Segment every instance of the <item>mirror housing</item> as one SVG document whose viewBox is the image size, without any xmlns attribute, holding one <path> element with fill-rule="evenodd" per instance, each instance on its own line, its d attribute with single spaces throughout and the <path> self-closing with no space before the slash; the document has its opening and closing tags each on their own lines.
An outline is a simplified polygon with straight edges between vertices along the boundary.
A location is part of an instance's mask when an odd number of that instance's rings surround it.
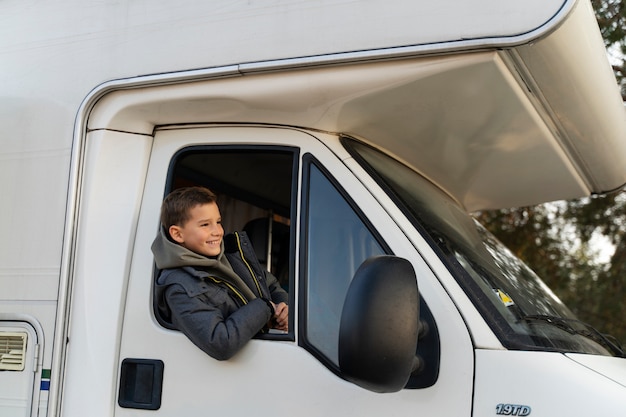
<svg viewBox="0 0 626 417">
<path fill-rule="evenodd" d="M 348 290 L 342 312 L 339 335 L 339 365 L 342 377 L 366 389 L 377 392 L 395 392 L 401 390 L 406 384 L 416 364 L 416 354 L 419 326 L 419 296 L 415 271 L 409 261 L 398 257 L 384 255 L 369 258 L 358 268 Z"/>
</svg>

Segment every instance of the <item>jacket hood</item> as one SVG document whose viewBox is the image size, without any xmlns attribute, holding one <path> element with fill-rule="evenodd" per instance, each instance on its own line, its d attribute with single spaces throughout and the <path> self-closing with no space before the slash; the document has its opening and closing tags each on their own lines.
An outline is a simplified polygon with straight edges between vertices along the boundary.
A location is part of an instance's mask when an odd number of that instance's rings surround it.
<svg viewBox="0 0 626 417">
<path fill-rule="evenodd" d="M 165 232 L 161 226 L 157 236 L 153 242 L 151 248 L 154 255 L 155 262 L 158 269 L 166 269 L 186 267 L 186 266 L 219 268 L 219 265 L 223 265 L 229 269 L 231 269 L 224 255 L 224 243 L 222 239 L 220 254 L 215 258 L 210 258 L 196 253 L 180 245 L 173 242 L 166 237 Z"/>
</svg>

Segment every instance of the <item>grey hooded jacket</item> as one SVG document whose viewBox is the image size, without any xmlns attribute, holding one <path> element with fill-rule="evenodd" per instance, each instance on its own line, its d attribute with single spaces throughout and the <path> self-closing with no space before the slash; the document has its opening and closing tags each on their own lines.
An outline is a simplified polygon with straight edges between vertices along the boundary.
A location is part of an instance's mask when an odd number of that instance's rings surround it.
<svg viewBox="0 0 626 417">
<path fill-rule="evenodd" d="M 217 360 L 228 360 L 251 339 L 265 328 L 271 317 L 271 309 L 265 299 L 271 300 L 275 303 L 288 302 L 288 295 L 280 286 L 276 278 L 260 267 L 245 231 L 224 236 L 221 254 L 216 258 L 207 258 L 170 241 L 162 229 L 152 245 L 156 266 L 160 270 L 155 287 L 155 301 L 157 312 L 163 320 L 182 332 L 198 347 Z"/>
</svg>

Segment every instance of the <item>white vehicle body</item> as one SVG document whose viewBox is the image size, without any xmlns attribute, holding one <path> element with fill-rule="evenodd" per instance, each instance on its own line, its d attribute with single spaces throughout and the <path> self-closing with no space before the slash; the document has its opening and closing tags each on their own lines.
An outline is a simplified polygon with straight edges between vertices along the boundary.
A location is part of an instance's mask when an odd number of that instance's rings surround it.
<svg viewBox="0 0 626 417">
<path fill-rule="evenodd" d="M 26 2 L 11 0 L 0 2 L 0 208 L 0 388 L 0 416 L 94 416 L 243 414 L 300 415 L 405 415 L 413 413 L 453 416 L 531 415 L 615 415 L 626 406 L 626 359 L 569 349 L 512 346 L 464 284 L 429 234 L 359 157 L 358 142 L 398 160 L 435 189 L 449 211 L 441 214 L 441 223 L 475 210 L 519 206 L 610 191 L 626 184 L 626 115 L 589 3 L 562 0 L 447 2 L 384 1 L 256 2 L 77 1 Z M 287 255 L 291 320 L 289 334 L 253 340 L 230 361 L 216 362 L 191 344 L 182 333 L 163 325 L 152 308 L 152 287 L 155 271 L 150 245 L 158 229 L 160 202 L 177 181 L 208 182 L 210 166 L 192 158 L 238 154 L 288 157 L 288 176 L 273 176 L 272 164 L 265 165 L 257 189 L 235 189 L 222 177 L 223 191 L 235 200 L 226 229 L 236 229 L 259 213 L 272 219 L 277 212 L 290 227 Z M 420 299 L 427 303 L 429 323 L 436 324 L 433 378 L 414 387 L 380 394 L 359 386 L 337 365 L 335 347 L 313 331 L 317 320 L 313 285 L 333 256 L 313 263 L 312 248 L 341 242 L 342 230 L 315 238 L 311 221 L 318 221 L 311 183 L 323 178 L 354 213 L 384 253 L 409 260 L 417 277 Z M 260 196 L 268 201 L 241 215 L 235 205 Z M 287 179 L 288 199 L 262 179 Z M 149 381 L 130 378 L 128 391 L 120 381 L 124 372 L 145 372 Z M 329 205 L 329 223 L 340 209 Z M 246 180 L 255 177 L 242 168 Z"/>
</svg>

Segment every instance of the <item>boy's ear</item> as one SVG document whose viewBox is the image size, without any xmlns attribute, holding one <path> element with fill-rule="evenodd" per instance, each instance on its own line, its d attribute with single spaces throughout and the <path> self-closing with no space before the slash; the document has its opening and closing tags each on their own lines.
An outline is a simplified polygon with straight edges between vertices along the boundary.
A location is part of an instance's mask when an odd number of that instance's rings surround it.
<svg viewBox="0 0 626 417">
<path fill-rule="evenodd" d="M 183 237 L 182 230 L 179 226 L 175 225 L 172 225 L 168 230 L 170 237 L 176 242 L 180 244 L 184 243 L 184 239 Z"/>
</svg>

